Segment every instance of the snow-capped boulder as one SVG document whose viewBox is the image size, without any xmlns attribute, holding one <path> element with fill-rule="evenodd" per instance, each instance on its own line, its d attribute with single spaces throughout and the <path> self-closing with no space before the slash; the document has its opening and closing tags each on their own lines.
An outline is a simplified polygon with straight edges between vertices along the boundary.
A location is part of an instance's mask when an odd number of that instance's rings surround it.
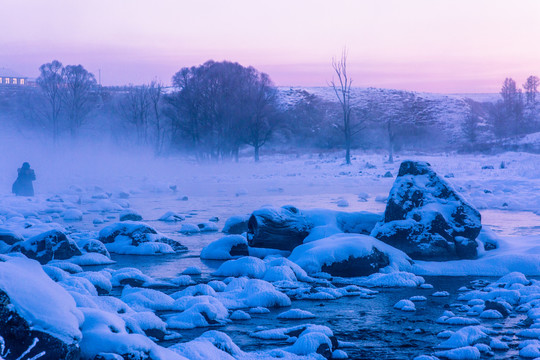
<svg viewBox="0 0 540 360">
<path fill-rule="evenodd" d="M 83 217 L 83 212 L 78 209 L 69 209 L 65 211 L 62 216 L 65 221 L 82 221 Z"/>
<path fill-rule="evenodd" d="M 187 235 L 200 233 L 201 231 L 199 227 L 197 225 L 189 223 L 183 223 L 179 231 L 181 233 Z"/>
<path fill-rule="evenodd" d="M 20 252 L 32 259 L 38 260 L 40 263 L 45 264 L 53 259 L 60 260 L 65 260 L 83 254 L 75 242 L 59 230 L 51 230 L 35 236 L 25 241 L 16 243 L 10 250 L 10 252 Z"/>
<path fill-rule="evenodd" d="M 82 246 L 83 250 L 87 252 L 88 253 L 98 253 L 110 258 L 110 255 L 105 245 L 101 241 L 94 239 L 90 239 L 86 241 L 85 241 Z"/>
<path fill-rule="evenodd" d="M 396 269 L 404 269 L 410 266 L 411 261 L 407 255 L 401 251 L 390 246 L 370 236 L 358 234 L 338 234 L 301 245 L 294 249 L 288 259 L 298 264 L 308 273 L 326 272 L 334 276 L 349 277 L 366 276 L 377 272 L 381 269 L 390 265 Z"/>
<path fill-rule="evenodd" d="M 184 221 L 185 219 L 185 217 L 184 216 L 171 211 L 168 211 L 157 220 L 167 222 L 173 222 Z"/>
<path fill-rule="evenodd" d="M 137 222 L 125 221 L 127 222 L 115 223 L 110 225 L 102 229 L 99 233 L 99 240 L 105 244 L 110 252 L 126 254 L 146 254 L 169 253 L 186 251 L 188 249 L 179 242 L 169 238 L 159 233 L 153 228 L 146 224 L 141 222 Z"/>
<path fill-rule="evenodd" d="M 9 250 L 11 246 L 18 242 L 23 241 L 24 241 L 24 238 L 19 234 L 10 230 L 4 229 L 0 229 L 0 253 L 3 253 Z"/>
<path fill-rule="evenodd" d="M 199 228 L 200 232 L 216 232 L 219 230 L 217 224 L 209 221 L 210 222 L 205 222 L 197 224 L 198 228 Z"/>
<path fill-rule="evenodd" d="M 128 210 L 123 210 L 119 215 L 119 221 L 141 221 L 143 218 L 140 214 L 135 211 L 131 209 L 126 209 Z"/>
<path fill-rule="evenodd" d="M 306 218 L 300 210 L 293 206 L 285 206 L 280 208 L 264 208 L 254 211 L 250 217 L 248 223 L 248 230 L 247 237 L 249 246 L 285 250 L 292 250 L 297 246 L 302 244 L 304 239 L 308 236 L 313 226 Z"/>
<path fill-rule="evenodd" d="M 249 254 L 248 249 L 247 239 L 240 235 L 228 235 L 217 240 L 213 242 L 208 245 L 202 250 L 200 255 L 201 259 L 223 260 L 227 260 L 231 259 L 236 256 L 246 256 Z"/>
<path fill-rule="evenodd" d="M 247 232 L 248 228 L 249 214 L 244 216 L 232 216 L 226 220 L 224 227 L 222 232 L 228 234 L 234 234 L 239 235 Z"/>
<path fill-rule="evenodd" d="M 80 353 L 79 345 L 82 335 L 79 329 L 83 318 L 72 297 L 66 290 L 49 278 L 38 263 L 32 260 L 19 258 L 11 258 L 6 261 L 0 260 L 0 337 L 5 343 L 0 348 L 10 350 L 7 359 L 25 359 L 36 358 L 47 360 L 66 359 L 70 360 L 79 359 Z M 38 356 L 41 352 L 45 352 L 43 356 Z M 29 349 L 27 355 L 22 354 Z"/>
<path fill-rule="evenodd" d="M 376 225 L 371 235 L 405 252 L 414 259 L 443 261 L 463 258 L 468 259 L 477 258 L 477 244 L 475 240 L 481 229 L 481 215 L 473 206 L 469 204 L 442 178 L 435 173 L 427 162 L 404 161 L 400 167 L 398 175 L 390 192 L 383 220 Z"/>
</svg>

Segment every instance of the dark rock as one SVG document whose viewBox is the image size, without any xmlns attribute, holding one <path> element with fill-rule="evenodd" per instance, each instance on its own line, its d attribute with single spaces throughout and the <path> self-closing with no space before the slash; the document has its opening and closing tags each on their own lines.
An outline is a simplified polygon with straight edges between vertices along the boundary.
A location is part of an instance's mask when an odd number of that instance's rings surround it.
<svg viewBox="0 0 540 360">
<path fill-rule="evenodd" d="M 118 198 L 121 199 L 127 199 L 131 196 L 130 195 L 128 192 L 120 191 L 117 195 Z"/>
<path fill-rule="evenodd" d="M 224 233 L 233 235 L 235 234 L 239 235 L 244 233 L 248 231 L 248 226 L 249 216 L 233 216 L 228 218 L 226 222 L 222 231 Z"/>
<path fill-rule="evenodd" d="M 10 250 L 10 252 L 20 252 L 30 258 L 39 261 L 42 265 L 54 259 L 57 260 L 65 260 L 75 256 L 83 255 L 81 251 L 75 242 L 69 238 L 63 233 L 57 230 L 51 230 L 33 237 L 23 242 L 16 243 Z"/>
<path fill-rule="evenodd" d="M 414 259 L 442 261 L 456 259 L 471 259 L 477 256 L 477 244 L 475 240 L 481 231 L 481 217 L 479 212 L 462 198 L 449 184 L 432 170 L 429 164 L 424 162 L 404 161 L 400 167 L 399 172 L 389 196 L 383 220 L 377 224 L 371 235 L 405 252 Z"/>
<path fill-rule="evenodd" d="M 247 235 L 248 245 L 252 247 L 269 248 L 283 250 L 292 250 L 297 246 L 302 244 L 304 239 L 308 236 L 313 226 L 306 218 L 302 212 L 295 207 L 291 206 L 286 206 L 279 208 L 264 208 L 253 212 L 248 221 L 248 230 Z"/>
<path fill-rule="evenodd" d="M 494 166 L 490 165 L 485 165 L 487 166 L 482 166 L 482 170 L 493 170 L 494 168 Z"/>
<path fill-rule="evenodd" d="M 367 276 L 377 272 L 390 264 L 389 257 L 384 253 L 373 247 L 373 251 L 370 255 L 363 257 L 355 257 L 351 256 L 345 261 L 333 263 L 329 265 L 324 265 L 321 269 L 322 272 L 328 273 L 333 276 L 346 277 L 350 277 Z"/>
<path fill-rule="evenodd" d="M 383 177 L 388 178 L 392 178 L 393 176 L 391 172 L 389 171 L 387 171 L 383 176 Z"/>
<path fill-rule="evenodd" d="M 49 334 L 39 331 L 31 329 L 31 324 L 17 313 L 14 308 L 9 297 L 4 291 L 0 290 L 0 338 L 4 339 L 6 350 L 10 350 L 8 354 L 3 357 L 7 360 L 13 360 L 22 358 L 29 359 L 44 351 L 44 355 L 38 358 L 41 360 L 56 360 L 60 359 L 71 360 L 76 360 L 80 359 L 80 349 L 78 344 L 68 344 Z M 31 351 L 22 357 L 23 353 L 32 347 Z M 31 347 L 35 341 L 35 346 Z"/>
<path fill-rule="evenodd" d="M 249 250 L 247 244 L 236 244 L 238 245 L 234 245 L 229 252 L 231 256 L 248 256 L 249 254 Z"/>
<path fill-rule="evenodd" d="M 217 222 L 215 223 L 219 222 L 219 217 L 215 216 L 213 217 L 212 217 L 208 220 L 211 222 Z"/>
<path fill-rule="evenodd" d="M 496 301 L 487 300 L 485 303 L 485 306 L 484 310 L 495 310 L 502 314 L 505 318 L 509 316 L 509 312 L 507 308 L 502 304 Z"/>
</svg>

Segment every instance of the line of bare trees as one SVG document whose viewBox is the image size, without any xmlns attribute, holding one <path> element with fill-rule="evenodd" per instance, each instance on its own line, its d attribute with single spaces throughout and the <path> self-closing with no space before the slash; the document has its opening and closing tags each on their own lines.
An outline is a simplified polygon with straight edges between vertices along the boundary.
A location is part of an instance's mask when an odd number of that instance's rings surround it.
<svg viewBox="0 0 540 360">
<path fill-rule="evenodd" d="M 332 61 L 334 76 L 329 85 L 338 101 L 330 101 L 304 90 L 296 89 L 278 91 L 267 74 L 237 63 L 208 61 L 202 65 L 182 68 L 172 77 L 172 87 L 166 87 L 156 80 L 144 85 L 106 88 L 96 84 L 95 77 L 81 65 L 64 66 L 57 60 L 41 66 L 37 87 L 21 94 L 16 102 L 19 107 L 17 116 L 21 116 L 33 126 L 48 131 L 55 143 L 66 133 L 76 139 L 83 130 L 93 129 L 98 136 L 109 134 L 114 141 L 137 145 L 151 146 L 157 155 L 177 150 L 188 151 L 200 160 L 238 159 L 241 149 L 251 147 L 255 161 L 259 161 L 261 148 L 269 142 L 291 148 L 345 149 L 345 163 L 351 164 L 351 148 L 388 149 L 388 162 L 394 161 L 394 153 L 404 147 L 440 145 L 446 142 L 435 118 L 441 114 L 434 113 L 434 101 L 407 91 L 373 89 L 360 95 L 352 85 L 352 79 L 347 70 L 347 54 L 345 50 L 340 59 Z M 470 150 L 489 133 L 504 137 L 539 129 L 540 102 L 537 95 L 540 80 L 532 75 L 520 90 L 512 79 L 506 79 L 501 90 L 501 102 L 485 104 L 470 102 L 470 113 L 462 121 L 462 138 L 450 141 L 471 143 Z M 0 97 L 0 119 L 4 109 Z M 283 98 L 295 100 L 283 102 Z"/>
</svg>

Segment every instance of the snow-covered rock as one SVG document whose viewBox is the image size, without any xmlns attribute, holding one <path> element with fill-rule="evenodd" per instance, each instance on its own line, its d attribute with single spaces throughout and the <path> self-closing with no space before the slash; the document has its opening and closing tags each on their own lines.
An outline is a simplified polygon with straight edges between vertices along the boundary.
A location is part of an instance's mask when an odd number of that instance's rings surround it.
<svg viewBox="0 0 540 360">
<path fill-rule="evenodd" d="M 227 219 L 224 225 L 222 232 L 228 234 L 234 234 L 239 235 L 247 232 L 248 228 L 248 221 L 250 216 L 248 215 L 240 216 L 242 215 L 235 215 L 237 216 L 232 216 Z"/>
<path fill-rule="evenodd" d="M 173 222 L 184 221 L 185 219 L 185 217 L 184 216 L 174 212 L 170 211 L 168 211 L 157 220 L 167 222 Z"/>
<path fill-rule="evenodd" d="M 4 260 L 0 259 L 0 337 L 4 342 L 5 348 L 10 350 L 9 359 L 26 358 L 36 356 L 42 352 L 46 353 L 46 359 L 70 359 L 78 358 L 79 350 L 79 343 L 83 335 L 79 329 L 83 321 L 83 315 L 77 308 L 75 302 L 72 297 L 66 290 L 49 278 L 37 261 L 18 258 Z M 26 355 L 21 355 L 30 347 L 31 351 Z"/>
<path fill-rule="evenodd" d="M 292 309 L 282 313 L 277 316 L 278 319 L 295 320 L 306 319 L 315 318 L 316 316 L 312 313 L 308 311 L 299 309 Z"/>
<path fill-rule="evenodd" d="M 449 260 L 463 258 L 469 259 L 477 257 L 477 244 L 475 240 L 481 229 L 481 215 L 473 206 L 469 204 L 442 178 L 437 175 L 426 162 L 404 161 L 400 167 L 398 175 L 390 192 L 383 220 L 376 226 L 371 235 L 393 246 L 402 250 L 414 259 L 423 260 Z"/>
<path fill-rule="evenodd" d="M 126 209 L 126 210 L 121 211 L 119 215 L 119 221 L 140 221 L 144 218 L 139 213 L 134 210 L 130 209 Z"/>
<path fill-rule="evenodd" d="M 188 249 L 177 241 L 169 238 L 157 232 L 156 230 L 145 223 L 127 221 L 124 222 L 112 224 L 102 229 L 99 233 L 99 240 L 105 244 L 109 252 L 124 254 L 149 255 L 154 254 L 182 252 Z"/>
<path fill-rule="evenodd" d="M 209 221 L 209 222 L 198 223 L 197 225 L 199 228 L 200 232 L 217 232 L 219 229 L 216 223 L 212 222 Z"/>
<path fill-rule="evenodd" d="M 195 224 L 187 223 L 183 223 L 179 231 L 181 233 L 187 235 L 196 234 L 201 232 L 200 228 Z"/>
<path fill-rule="evenodd" d="M 224 260 L 231 259 L 236 256 L 244 256 L 248 255 L 248 247 L 247 240 L 244 236 L 238 235 L 230 235 L 221 238 L 213 242 L 208 245 L 202 250 L 200 255 L 201 259 Z"/>
<path fill-rule="evenodd" d="M 40 263 L 45 264 L 53 259 L 64 260 L 76 256 L 83 255 L 76 242 L 69 238 L 62 232 L 58 230 L 51 230 L 35 236 L 23 242 L 16 243 L 10 250 L 10 252 L 20 252 L 32 259 L 38 260 Z"/>
<path fill-rule="evenodd" d="M 294 249 L 289 258 L 289 259 L 302 267 L 306 272 L 311 273 L 326 272 L 336 276 L 349 277 L 366 276 L 377 272 L 382 268 L 390 266 L 396 270 L 401 269 L 403 270 L 409 267 L 411 263 L 409 257 L 403 252 L 367 235 L 353 234 L 337 234 L 332 236 L 304 244 Z"/>
<path fill-rule="evenodd" d="M 83 212 L 78 209 L 69 209 L 65 211 L 62 216 L 65 221 L 82 221 L 83 217 Z"/>
</svg>

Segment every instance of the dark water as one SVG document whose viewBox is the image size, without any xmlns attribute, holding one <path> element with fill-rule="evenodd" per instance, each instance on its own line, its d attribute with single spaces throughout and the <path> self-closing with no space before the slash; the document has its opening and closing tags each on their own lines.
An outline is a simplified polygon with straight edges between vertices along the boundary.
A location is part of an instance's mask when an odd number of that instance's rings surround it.
<svg viewBox="0 0 540 360">
<path fill-rule="evenodd" d="M 218 329 L 225 332 L 245 351 L 253 351 L 291 345 L 281 341 L 269 341 L 253 338 L 248 335 L 257 329 L 269 329 L 281 327 L 290 327 L 307 323 L 319 324 L 330 327 L 339 341 L 350 343 L 343 347 L 351 359 L 410 359 L 423 354 L 432 354 L 443 340 L 436 337 L 439 332 L 449 329 L 455 331 L 463 327 L 437 324 L 436 320 L 446 310 L 451 310 L 459 315 L 451 305 L 456 303 L 459 287 L 469 284 L 473 278 L 465 277 L 434 277 L 425 279 L 433 285 L 434 289 L 399 288 L 379 289 L 380 293 L 372 299 L 365 299 L 358 297 L 346 297 L 331 301 L 292 300 L 292 308 L 298 308 L 312 312 L 317 318 L 306 320 L 282 320 L 275 317 L 289 308 L 273 309 L 269 314 L 253 315 L 251 320 L 234 322 Z M 394 309 L 394 304 L 402 299 L 406 299 L 416 295 L 424 295 L 428 301 L 416 302 L 416 312 L 410 313 Z M 181 341 L 191 340 L 209 329 L 196 329 L 182 332 L 184 337 Z M 518 359 L 517 351 L 513 350 L 505 353 L 496 353 L 492 359 Z M 504 321 L 506 331 L 512 331 L 519 319 L 509 318 Z M 450 297 L 431 297 L 434 291 L 450 291 Z M 488 327 L 503 320 L 488 320 L 481 323 Z"/>
</svg>

